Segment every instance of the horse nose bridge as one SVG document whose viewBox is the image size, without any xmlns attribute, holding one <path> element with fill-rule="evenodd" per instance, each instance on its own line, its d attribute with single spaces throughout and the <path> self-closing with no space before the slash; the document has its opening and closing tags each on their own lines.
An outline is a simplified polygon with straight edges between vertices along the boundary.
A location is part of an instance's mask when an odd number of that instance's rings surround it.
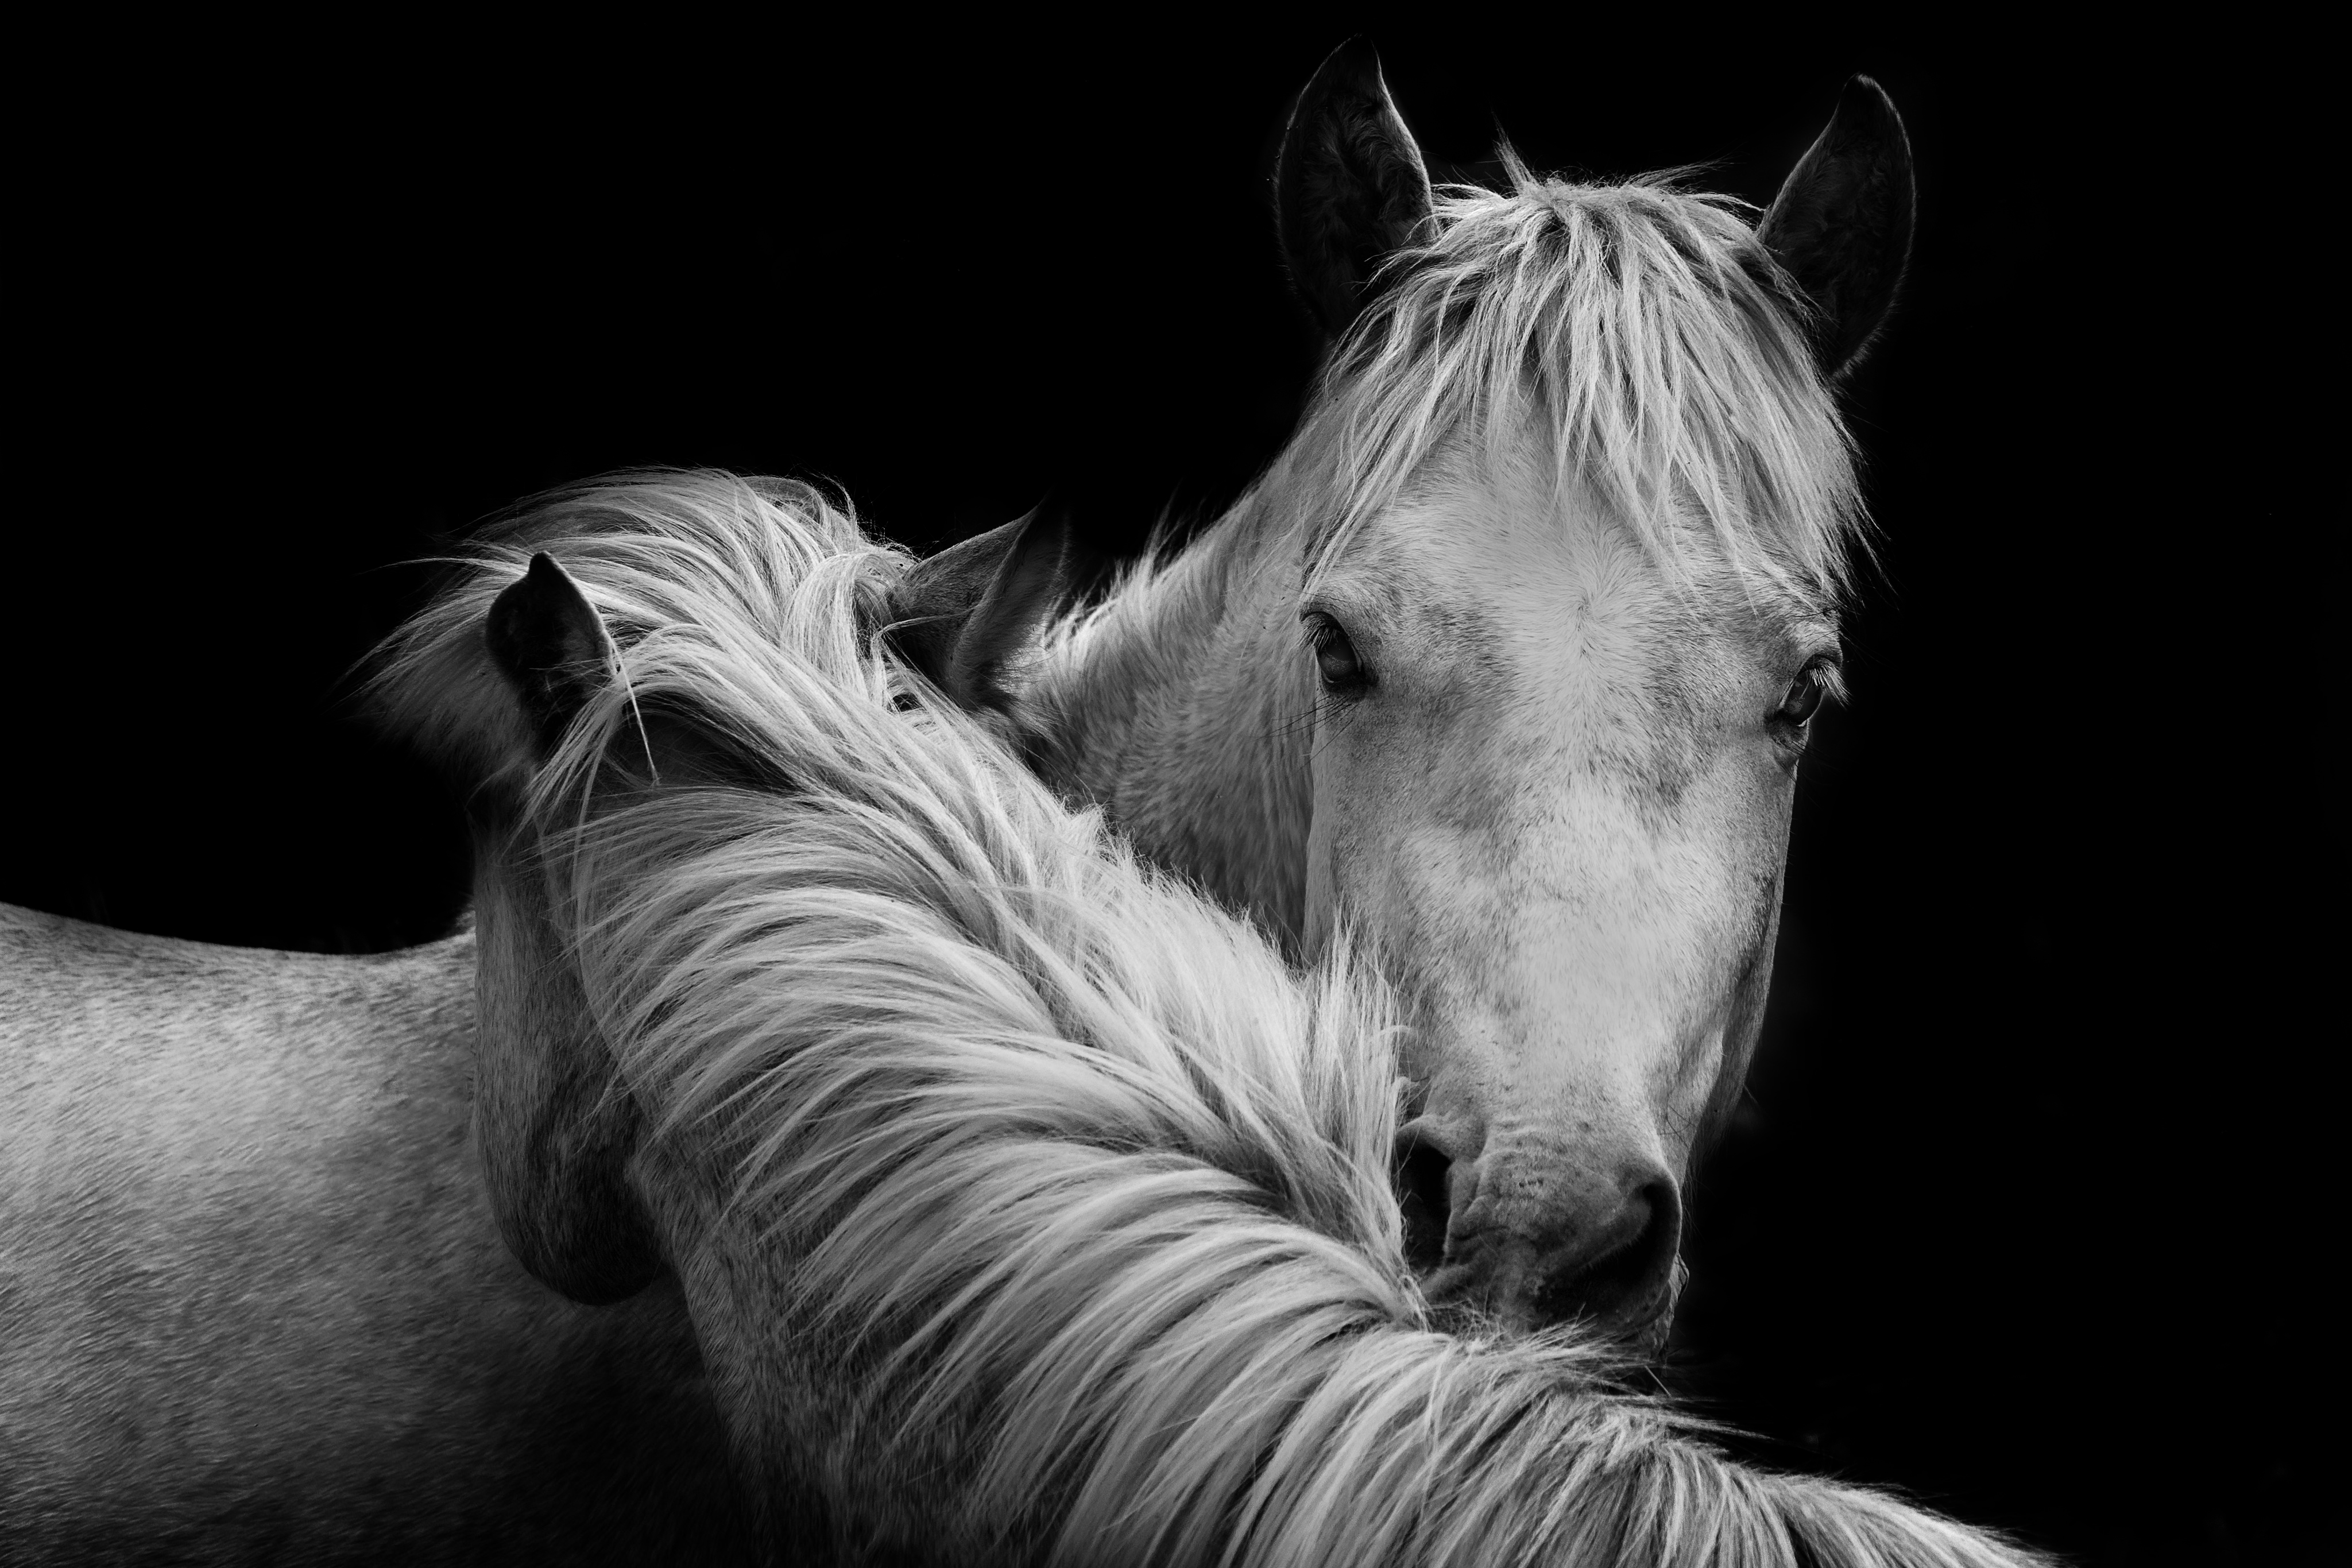
<svg viewBox="0 0 2352 1568">
<path fill-rule="evenodd" d="M 1458 1099 L 1502 1146 L 1520 1146 L 1530 1167 L 1559 1160 L 1644 1158 L 1678 1170 L 1686 1166 L 1691 1130 L 1711 1101 L 1724 1065 L 1727 1030 L 1737 996 L 1681 965 L 1664 976 L 1537 976 L 1517 998 L 1490 993 L 1452 1030 L 1428 1030 L 1437 1101 Z"/>
<path fill-rule="evenodd" d="M 1572 805 L 1512 818 L 1507 830 L 1514 910 L 1510 941 L 1497 945 L 1485 960 L 1490 982 L 1512 993 L 1519 1005 L 1570 1010 L 1555 1020 L 1559 1029 L 1624 1026 L 1639 1015 L 1687 1001 L 1694 988 L 1711 989 L 1743 953 L 1758 923 L 1759 883 L 1745 846 L 1716 815 L 1661 818 L 1622 791 L 1592 788 L 1569 791 Z M 1777 908 L 1777 860 L 1767 883 Z"/>
<path fill-rule="evenodd" d="M 1691 835 L 1704 828 L 1669 809 L 1649 768 L 1579 754 L 1564 755 L 1529 770 L 1504 825 L 1515 851 L 1514 865 L 1529 891 L 1580 907 L 1597 903 L 1623 910 L 1647 908 L 1669 890 L 1666 885 L 1687 875 Z"/>
</svg>

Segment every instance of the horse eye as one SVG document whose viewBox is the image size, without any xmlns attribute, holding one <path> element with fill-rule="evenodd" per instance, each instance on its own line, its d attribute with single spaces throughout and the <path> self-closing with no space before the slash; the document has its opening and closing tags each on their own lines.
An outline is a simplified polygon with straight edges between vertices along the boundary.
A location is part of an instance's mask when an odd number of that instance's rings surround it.
<svg viewBox="0 0 2352 1568">
<path fill-rule="evenodd" d="M 1790 686 L 1774 716 L 1779 722 L 1792 727 L 1801 727 L 1814 716 L 1822 702 L 1826 690 L 1826 681 L 1819 668 L 1808 667 Z"/>
<path fill-rule="evenodd" d="M 1370 685 L 1370 678 L 1349 637 L 1335 622 L 1318 617 L 1312 624 L 1310 632 L 1319 677 L 1326 689 L 1337 695 L 1354 695 Z"/>
</svg>

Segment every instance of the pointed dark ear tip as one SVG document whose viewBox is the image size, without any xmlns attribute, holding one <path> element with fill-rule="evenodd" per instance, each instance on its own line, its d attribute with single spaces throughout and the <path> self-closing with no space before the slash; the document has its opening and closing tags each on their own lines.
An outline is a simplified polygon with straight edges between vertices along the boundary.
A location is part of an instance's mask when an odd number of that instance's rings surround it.
<svg viewBox="0 0 2352 1568">
<path fill-rule="evenodd" d="M 484 632 L 497 658 L 519 670 L 541 671 L 580 656 L 596 643 L 603 622 L 570 574 L 550 555 L 541 552 L 533 554 L 524 573 L 508 584 L 496 595 L 488 612 Z M 577 640 L 583 647 L 567 646 L 567 638 Z"/>
<path fill-rule="evenodd" d="M 1019 573 L 1044 572 L 1053 592 L 1059 592 L 1068 574 L 1073 538 L 1067 513 L 1065 508 L 1042 504 L 1015 521 L 1016 533 L 1007 550 L 1000 570 Z"/>
<path fill-rule="evenodd" d="M 1327 59 L 1327 65 L 1343 65 L 1357 80 L 1368 82 L 1378 81 L 1380 60 L 1377 49 L 1368 35 L 1359 33 L 1343 41 Z"/>
<path fill-rule="evenodd" d="M 1049 544 L 1057 551 L 1066 550 L 1071 536 L 1070 520 L 1066 509 L 1061 506 L 1043 502 L 1020 519 L 1022 544 L 1025 549 Z"/>
<path fill-rule="evenodd" d="M 534 727 L 542 756 L 551 748 L 595 688 L 597 678 L 588 672 L 601 661 L 606 635 L 602 620 L 575 580 L 550 555 L 535 553 L 524 572 L 501 590 L 489 607 L 480 633 L 493 666 L 513 688 Z"/>
<path fill-rule="evenodd" d="M 530 559 L 524 574 L 502 591 L 496 602 L 519 610 L 525 601 L 543 601 L 548 594 L 561 593 L 571 587 L 567 575 L 552 557 L 543 552 L 535 552 Z"/>
<path fill-rule="evenodd" d="M 543 552 L 533 553 L 523 575 L 507 585 L 494 599 L 491 612 L 493 619 L 520 613 L 526 603 L 551 591 L 560 591 L 572 588 L 568 576 L 551 556 Z"/>
<path fill-rule="evenodd" d="M 1875 79 L 1859 72 L 1846 80 L 1832 115 L 1832 124 L 1849 131 L 1864 131 L 1900 145 L 1907 152 L 1907 134 L 1892 98 Z"/>
<path fill-rule="evenodd" d="M 1308 102 L 1347 89 L 1365 98 L 1381 98 L 1386 94 L 1378 53 L 1368 35 L 1358 34 L 1342 42 L 1326 57 L 1309 78 L 1293 110 Z"/>
</svg>

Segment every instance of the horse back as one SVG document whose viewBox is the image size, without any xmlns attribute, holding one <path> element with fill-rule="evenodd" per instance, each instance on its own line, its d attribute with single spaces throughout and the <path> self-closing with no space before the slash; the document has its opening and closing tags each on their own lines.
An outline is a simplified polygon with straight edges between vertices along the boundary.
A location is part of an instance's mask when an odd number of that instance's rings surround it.
<svg viewBox="0 0 2352 1568">
<path fill-rule="evenodd" d="M 537 1285 L 506 1253 L 484 1198 L 470 1130 L 474 956 L 471 932 L 394 955 L 347 957 L 225 947 L 147 936 L 0 905 L 0 1554 L 19 1561 L 635 1561 L 735 1559 L 741 1531 L 700 1362 L 674 1283 L 607 1309 L 580 1308 Z"/>
</svg>

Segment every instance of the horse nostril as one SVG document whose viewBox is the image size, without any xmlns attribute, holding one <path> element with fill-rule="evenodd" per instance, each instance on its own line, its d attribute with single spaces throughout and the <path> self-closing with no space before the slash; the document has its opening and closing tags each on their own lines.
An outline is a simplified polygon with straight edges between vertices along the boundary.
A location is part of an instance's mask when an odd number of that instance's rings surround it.
<svg viewBox="0 0 2352 1568">
<path fill-rule="evenodd" d="M 1407 1262 L 1418 1273 L 1427 1273 L 1443 1261 L 1449 1211 L 1450 1157 L 1431 1144 L 1407 1134 L 1400 1139 L 1400 1151 L 1393 1179 L 1403 1223 L 1404 1249 Z"/>
<path fill-rule="evenodd" d="M 1532 1303 L 1540 1318 L 1550 1321 L 1575 1316 L 1646 1323 L 1654 1314 L 1667 1288 L 1679 1245 L 1679 1198 L 1672 1181 L 1653 1181 L 1632 1194 L 1615 1217 L 1594 1235 L 1590 1245 L 1555 1264 Z"/>
</svg>

